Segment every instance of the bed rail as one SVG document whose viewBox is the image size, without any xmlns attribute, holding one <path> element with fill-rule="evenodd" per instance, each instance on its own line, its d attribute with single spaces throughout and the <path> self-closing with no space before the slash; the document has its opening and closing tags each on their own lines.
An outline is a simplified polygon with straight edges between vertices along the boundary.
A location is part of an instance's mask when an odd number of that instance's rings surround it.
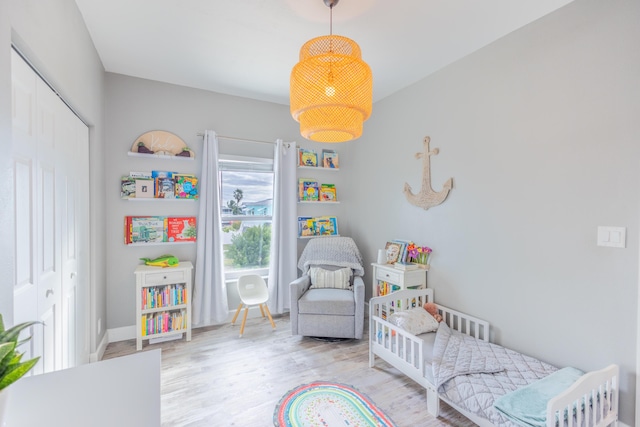
<svg viewBox="0 0 640 427">
<path fill-rule="evenodd" d="M 420 307 L 429 302 L 433 302 L 433 289 L 417 289 L 415 290 L 401 290 L 388 295 L 372 298 L 369 303 L 370 317 L 370 340 L 369 367 L 375 367 L 375 354 L 380 357 L 420 384 L 426 387 L 433 387 L 424 377 L 425 373 L 423 347 L 424 343 L 422 339 L 388 322 L 386 318 L 395 312 L 408 310 L 415 307 Z M 436 304 L 444 322 L 451 328 L 463 333 L 485 341 L 489 341 L 489 323 L 482 320 L 443 306 Z"/>
<path fill-rule="evenodd" d="M 619 378 L 619 366 L 611 365 L 601 370 L 588 372 L 579 379 L 570 387 L 562 393 L 550 400 L 547 405 L 546 426 L 551 427 L 561 426 L 572 427 L 584 426 L 593 427 L 603 427 L 612 424 L 617 426 L 618 412 Z M 558 424 L 557 420 L 565 420 Z"/>
</svg>

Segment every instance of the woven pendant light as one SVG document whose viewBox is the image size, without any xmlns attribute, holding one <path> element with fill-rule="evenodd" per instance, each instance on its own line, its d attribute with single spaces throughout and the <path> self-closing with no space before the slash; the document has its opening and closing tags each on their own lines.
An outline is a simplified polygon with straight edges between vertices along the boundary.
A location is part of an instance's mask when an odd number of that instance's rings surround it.
<svg viewBox="0 0 640 427">
<path fill-rule="evenodd" d="M 346 37 L 331 34 L 312 39 L 305 43 L 300 50 L 300 61 L 292 70 L 290 84 L 290 110 L 294 119 L 300 123 L 300 132 L 304 138 L 319 142 L 344 142 L 360 137 L 362 133 L 363 122 L 369 118 L 372 108 L 372 74 L 370 68 L 361 58 L 361 52 L 357 43 Z M 338 0 L 323 0 L 331 10 Z"/>
</svg>

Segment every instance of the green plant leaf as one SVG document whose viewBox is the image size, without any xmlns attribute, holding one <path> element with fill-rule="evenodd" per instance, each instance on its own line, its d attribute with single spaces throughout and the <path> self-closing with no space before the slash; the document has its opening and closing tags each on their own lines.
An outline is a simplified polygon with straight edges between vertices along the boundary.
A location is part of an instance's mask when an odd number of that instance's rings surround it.
<svg viewBox="0 0 640 427">
<path fill-rule="evenodd" d="M 19 379 L 27 373 L 38 361 L 40 357 L 36 357 L 23 363 L 18 364 L 14 366 L 3 375 L 0 379 L 0 390 L 1 390 L 10 385 Z"/>
</svg>

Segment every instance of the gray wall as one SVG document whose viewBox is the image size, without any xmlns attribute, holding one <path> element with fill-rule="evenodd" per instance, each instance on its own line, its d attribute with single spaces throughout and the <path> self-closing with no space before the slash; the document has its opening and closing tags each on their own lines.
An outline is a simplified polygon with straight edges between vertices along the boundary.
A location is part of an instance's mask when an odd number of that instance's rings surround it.
<svg viewBox="0 0 640 427">
<path fill-rule="evenodd" d="M 2 256 L 0 261 L 3 273 L 0 278 L 0 312 L 12 314 L 14 234 L 12 230 L 13 200 L 12 195 L 11 148 L 11 78 L 10 47 L 13 42 L 28 58 L 90 127 L 91 213 L 91 246 L 92 250 L 91 271 L 92 312 L 91 327 L 95 336 L 90 351 L 94 352 L 101 337 L 105 332 L 104 325 L 99 335 L 97 331 L 98 319 L 104 318 L 106 310 L 104 271 L 104 233 L 98 225 L 104 221 L 104 200 L 99 196 L 103 188 L 103 86 L 104 70 L 74 0 L 11 0 L 0 2 L 0 94 L 0 146 L 5 154 L 0 161 L 0 180 L 2 187 L 0 205 Z"/>
<path fill-rule="evenodd" d="M 107 234 L 113 237 L 108 240 L 106 264 L 117 268 L 107 268 L 108 329 L 125 328 L 135 324 L 135 280 L 133 272 L 141 257 L 154 257 L 169 253 L 185 260 L 195 261 L 195 245 L 128 246 L 123 243 L 123 220 L 126 215 L 198 215 L 198 202 L 133 202 L 120 199 L 119 188 L 121 176 L 133 171 L 165 170 L 201 174 L 202 137 L 196 135 L 208 129 L 216 131 L 219 135 L 274 142 L 278 137 L 290 142 L 299 138 L 297 124 L 292 120 L 287 106 L 225 95 L 115 74 L 106 73 L 106 140 L 109 147 L 106 153 L 106 185 L 103 194 L 109 208 L 105 224 Z M 145 132 L 158 129 L 169 131 L 181 137 L 196 155 L 195 161 L 179 161 L 150 158 L 131 157 L 127 154 L 136 138 Z M 273 145 L 248 143 L 220 139 L 220 152 L 230 154 L 267 155 L 273 152 Z"/>
<path fill-rule="evenodd" d="M 620 364 L 622 376 L 622 422 L 634 425 L 638 288 L 639 183 L 640 77 L 640 2 L 633 0 L 578 0 L 376 104 L 362 139 L 347 146 L 353 157 L 359 159 L 350 171 L 354 187 L 349 202 L 360 221 L 351 220 L 353 234 L 369 263 L 375 261 L 376 251 L 392 238 L 412 239 L 435 249 L 427 285 L 435 290 L 436 301 L 491 321 L 494 341 L 559 366 L 574 366 L 588 371 L 614 363 Z M 431 158 L 433 187 L 438 192 L 447 178 L 454 177 L 454 187 L 445 203 L 426 211 L 407 203 L 402 192 L 404 182 L 420 189 L 421 163 L 412 156 L 422 150 L 422 138 L 431 135 L 431 148 L 440 147 L 440 154 Z M 603 225 L 627 227 L 627 248 L 619 249 L 596 246 L 596 228 Z"/>
</svg>

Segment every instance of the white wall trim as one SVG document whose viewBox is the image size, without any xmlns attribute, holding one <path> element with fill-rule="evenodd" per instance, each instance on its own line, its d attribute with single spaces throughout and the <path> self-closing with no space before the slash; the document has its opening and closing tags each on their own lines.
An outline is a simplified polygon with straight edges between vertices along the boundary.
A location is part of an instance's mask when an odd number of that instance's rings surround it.
<svg viewBox="0 0 640 427">
<path fill-rule="evenodd" d="M 89 357 L 89 362 L 92 363 L 97 362 L 101 360 L 106 350 L 107 346 L 109 342 L 109 332 L 107 331 L 108 332 L 104 334 L 102 339 L 98 345 L 96 349 L 96 352 L 90 354 Z"/>
<path fill-rule="evenodd" d="M 132 339 L 136 339 L 136 330 L 135 332 L 136 326 L 132 325 L 130 326 L 122 327 L 118 328 L 110 329 L 106 332 L 109 338 L 109 343 L 123 341 Z"/>
</svg>

